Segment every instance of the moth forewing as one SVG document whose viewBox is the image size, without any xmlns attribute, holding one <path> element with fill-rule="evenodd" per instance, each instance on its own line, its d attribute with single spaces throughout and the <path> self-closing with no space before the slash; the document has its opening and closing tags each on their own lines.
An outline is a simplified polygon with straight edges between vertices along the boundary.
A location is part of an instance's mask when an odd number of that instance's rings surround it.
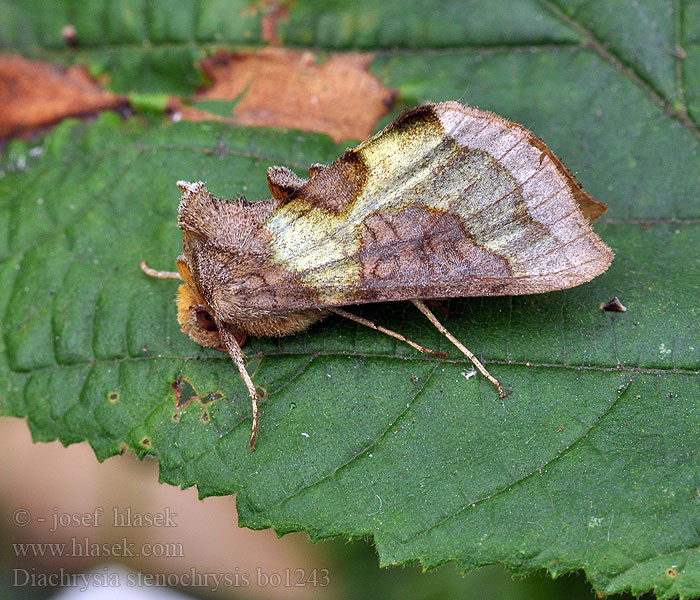
<svg viewBox="0 0 700 600">
<path fill-rule="evenodd" d="M 503 395 L 502 387 L 473 355 L 437 321 L 421 300 L 435 298 L 529 294 L 563 289 L 584 283 L 606 270 L 614 255 L 588 225 L 608 208 L 587 195 L 555 155 L 527 130 L 494 114 L 454 102 L 423 106 L 400 115 L 393 123 L 328 166 L 311 164 L 307 180 L 282 167 L 269 167 L 267 177 L 272 198 L 250 204 L 243 199 L 228 202 L 209 194 L 204 183 L 177 182 L 182 192 L 177 221 L 183 232 L 183 252 L 177 266 L 184 283 L 178 295 L 178 319 L 184 332 L 197 342 L 227 350 L 241 373 L 253 403 L 252 449 L 257 432 L 258 395 L 247 371 L 240 346 L 246 336 L 281 336 L 304 330 L 331 311 L 399 338 L 420 350 L 434 353 L 397 334 L 344 311 L 341 306 L 383 301 L 411 300 L 461 350 Z M 216 327 L 206 327 L 209 315 Z"/>
</svg>

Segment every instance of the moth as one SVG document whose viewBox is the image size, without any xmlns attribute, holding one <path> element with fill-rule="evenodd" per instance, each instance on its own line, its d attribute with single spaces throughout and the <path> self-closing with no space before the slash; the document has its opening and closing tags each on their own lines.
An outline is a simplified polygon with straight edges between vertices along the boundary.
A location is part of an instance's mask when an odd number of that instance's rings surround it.
<svg viewBox="0 0 700 600">
<path fill-rule="evenodd" d="M 177 273 L 156 271 L 140 263 L 149 276 L 182 279 L 177 295 L 178 321 L 183 332 L 200 345 L 227 351 L 239 370 L 251 397 L 253 418 L 250 448 L 255 446 L 258 427 L 258 393 L 248 373 L 241 347 L 248 336 L 284 336 L 304 330 L 332 312 L 396 337 L 423 352 L 438 353 L 342 309 L 344 305 L 409 300 L 492 382 L 503 398 L 503 387 L 466 348 L 447 331 L 423 302 L 428 299 L 459 297 L 535 294 L 574 287 L 606 271 L 614 255 L 588 225 L 606 211 L 607 206 L 592 199 L 546 145 L 526 129 L 495 114 L 452 101 L 426 105 L 403 113 L 382 131 L 349 151 L 330 165 L 312 164 L 306 180 L 285 167 L 273 166 L 266 171 L 271 198 L 257 202 L 221 200 L 208 192 L 204 183 L 177 182 L 181 192 L 177 223 L 183 233 L 183 252 L 177 259 Z"/>
</svg>

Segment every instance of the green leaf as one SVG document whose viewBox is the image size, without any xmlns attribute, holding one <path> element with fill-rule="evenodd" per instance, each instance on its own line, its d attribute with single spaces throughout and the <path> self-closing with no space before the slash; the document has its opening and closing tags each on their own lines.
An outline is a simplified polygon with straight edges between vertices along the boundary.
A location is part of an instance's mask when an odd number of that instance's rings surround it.
<svg viewBox="0 0 700 600">
<path fill-rule="evenodd" d="M 391 339 L 333 318 L 301 335 L 279 340 L 252 340 L 245 350 L 255 363 L 255 382 L 266 389 L 257 451 L 247 451 L 251 409 L 245 389 L 227 355 L 197 347 L 178 331 L 173 300 L 176 283 L 147 279 L 138 268 L 139 258 L 160 269 L 171 269 L 181 243 L 175 217 L 178 179 L 204 180 L 217 196 L 266 197 L 265 168 L 272 164 L 288 165 L 302 175 L 307 164 L 332 160 L 344 150 L 323 136 L 205 124 L 174 124 L 104 115 L 91 125 L 67 121 L 49 136 L 39 158 L 21 143 L 5 150 L 0 181 L 0 400 L 3 414 L 25 417 L 36 440 L 89 441 L 101 460 L 123 449 L 159 457 L 162 480 L 181 486 L 197 485 L 201 495 L 237 493 L 240 524 L 255 528 L 273 527 L 279 532 L 307 529 L 313 536 L 373 536 L 383 565 L 419 560 L 427 567 L 455 559 L 461 571 L 499 561 L 520 574 L 546 567 L 554 575 L 582 568 L 598 592 L 655 590 L 659 598 L 700 595 L 700 306 L 700 202 L 698 32 L 691 27 L 699 15 L 693 2 L 519 2 L 423 3 L 407 14 L 401 2 L 313 3 L 298 0 L 278 28 L 286 44 L 382 50 L 371 69 L 407 105 L 455 98 L 499 113 L 535 131 L 609 210 L 594 228 L 618 255 L 608 272 L 588 284 L 567 291 L 528 297 L 450 300 L 444 322 L 513 392 L 504 400 L 455 353 L 449 361 L 426 358 Z M 201 2 L 196 18 L 153 19 L 145 30 L 136 16 L 124 28 L 152 44 L 135 49 L 94 33 L 94 48 L 51 51 L 47 13 L 35 19 L 21 5 L 6 1 L 0 14 L 13 32 L 6 44 L 61 61 L 110 55 L 103 68 L 126 89 L 160 93 L 188 88 L 197 76 L 193 66 L 186 76 L 173 65 L 216 41 L 197 24 L 216 4 Z M 409 304 L 387 304 L 352 309 L 427 346 L 449 350 L 449 346 Z M 126 20 L 129 13 L 102 3 L 93 16 L 76 9 L 70 19 L 80 30 L 104 32 L 106 9 Z M 135 68 L 135 56 L 162 69 L 149 88 Z M 625 314 L 601 313 L 597 306 L 617 295 L 629 309 Z M 244 42 L 244 25 L 221 26 L 229 43 Z M 172 383 L 181 380 L 192 400 L 178 410 Z"/>
</svg>

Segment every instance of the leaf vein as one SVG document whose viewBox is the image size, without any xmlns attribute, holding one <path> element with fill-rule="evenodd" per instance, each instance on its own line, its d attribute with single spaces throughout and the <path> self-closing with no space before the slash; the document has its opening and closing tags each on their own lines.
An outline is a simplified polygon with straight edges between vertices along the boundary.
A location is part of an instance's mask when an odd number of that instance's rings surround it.
<svg viewBox="0 0 700 600">
<path fill-rule="evenodd" d="M 638 374 L 663 375 L 668 374 L 693 375 L 700 375 L 700 369 L 695 369 L 672 367 L 667 368 L 631 366 L 577 365 L 557 363 L 536 363 L 529 361 L 523 361 L 490 359 L 481 359 L 482 363 L 500 366 L 515 366 L 531 368 L 543 368 L 568 369 L 580 371 L 623 372 Z M 265 357 L 315 356 L 314 358 L 322 356 L 327 357 L 356 357 L 372 359 L 381 359 L 401 361 L 434 362 L 449 364 L 472 365 L 468 360 L 404 355 L 398 354 L 388 354 L 365 352 L 329 351 L 312 352 L 277 351 L 267 353 L 263 352 L 257 353 Z M 84 364 L 115 364 L 146 360 L 212 360 L 220 362 L 229 362 L 230 358 L 226 356 L 202 356 L 198 354 L 190 356 L 162 355 L 156 356 L 133 356 L 110 359 L 97 359 L 93 361 L 79 361 L 63 364 L 54 364 L 25 370 L 9 368 L 10 372 L 18 374 L 32 373 L 52 369 L 57 369 Z"/>
<path fill-rule="evenodd" d="M 429 527 L 421 531 L 414 533 L 410 540 L 403 541 L 412 541 L 427 534 L 462 513 L 466 510 L 488 501 L 506 492 L 537 474 L 539 474 L 548 467 L 552 465 L 558 460 L 569 453 L 577 444 L 586 439 L 586 436 L 604 420 L 618 403 L 629 387 L 630 381 L 602 413 L 595 419 L 591 425 L 569 443 L 562 449 L 557 451 L 553 457 L 525 475 L 487 495 L 472 501 L 466 504 L 453 513 L 439 520 Z"/>
<path fill-rule="evenodd" d="M 429 382 L 438 368 L 439 364 L 435 364 L 433 368 L 428 374 L 423 383 L 403 409 L 391 422 L 379 436 L 361 450 L 355 453 L 347 460 L 316 480 L 298 488 L 285 497 L 271 505 L 266 506 L 263 510 L 268 512 L 278 507 L 309 489 L 317 486 L 334 476 L 340 471 L 348 466 L 377 446 L 395 427 L 397 422 L 410 410 L 415 401 L 426 388 Z"/>
<path fill-rule="evenodd" d="M 690 133 L 700 140 L 700 127 L 688 115 L 684 108 L 676 110 L 665 97 L 653 87 L 646 77 L 608 48 L 594 35 L 592 31 L 567 15 L 563 11 L 554 0 L 539 0 L 541 4 L 551 12 L 564 23 L 574 28 L 586 38 L 588 47 L 616 69 L 631 80 L 639 87 L 657 104 L 669 115 L 681 122 Z"/>
</svg>

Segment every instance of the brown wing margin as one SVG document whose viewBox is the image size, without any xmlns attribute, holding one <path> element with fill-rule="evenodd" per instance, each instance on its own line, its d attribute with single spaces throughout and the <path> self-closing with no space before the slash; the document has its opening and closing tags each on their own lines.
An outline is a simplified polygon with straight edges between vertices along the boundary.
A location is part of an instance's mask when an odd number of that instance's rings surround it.
<svg viewBox="0 0 700 600">
<path fill-rule="evenodd" d="M 532 135 L 531 143 L 552 160 L 561 174 L 567 179 L 570 184 L 570 188 L 579 207 L 585 218 L 590 222 L 594 222 L 608 210 L 608 206 L 604 203 L 595 200 L 583 190 L 580 184 L 573 175 L 543 142 L 543 141 Z"/>
</svg>

